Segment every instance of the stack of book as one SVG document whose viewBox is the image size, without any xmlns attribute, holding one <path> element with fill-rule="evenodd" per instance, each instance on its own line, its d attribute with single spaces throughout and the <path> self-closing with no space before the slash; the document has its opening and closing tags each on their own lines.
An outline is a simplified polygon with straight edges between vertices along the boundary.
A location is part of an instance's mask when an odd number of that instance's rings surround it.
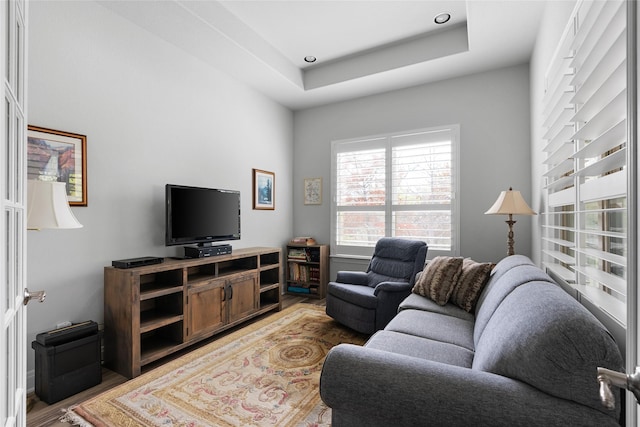
<svg viewBox="0 0 640 427">
<path fill-rule="evenodd" d="M 305 248 L 289 248 L 287 258 L 291 261 L 305 261 L 305 262 L 310 260 L 310 255 Z"/>
</svg>

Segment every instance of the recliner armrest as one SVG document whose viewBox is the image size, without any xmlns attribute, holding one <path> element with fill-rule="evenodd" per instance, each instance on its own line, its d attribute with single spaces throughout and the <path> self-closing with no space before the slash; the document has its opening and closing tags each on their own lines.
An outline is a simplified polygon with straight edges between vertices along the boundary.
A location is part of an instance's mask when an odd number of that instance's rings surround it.
<svg viewBox="0 0 640 427">
<path fill-rule="evenodd" d="M 382 282 L 377 285 L 374 290 L 374 295 L 378 295 L 381 291 L 392 292 L 405 292 L 412 289 L 412 286 L 407 282 L 391 282 Z"/>
<path fill-rule="evenodd" d="M 362 285 L 368 285 L 368 276 L 366 272 L 358 271 L 339 271 L 337 274 L 336 282 L 347 284 Z"/>
</svg>

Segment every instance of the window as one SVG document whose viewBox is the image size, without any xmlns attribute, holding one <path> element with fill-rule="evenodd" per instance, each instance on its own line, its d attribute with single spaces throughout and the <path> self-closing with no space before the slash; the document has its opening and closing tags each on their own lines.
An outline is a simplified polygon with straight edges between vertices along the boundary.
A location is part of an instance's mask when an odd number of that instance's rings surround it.
<svg viewBox="0 0 640 427">
<path fill-rule="evenodd" d="M 332 147 L 332 254 L 370 257 L 376 241 L 385 236 L 418 239 L 427 242 L 430 255 L 452 255 L 458 253 L 458 212 L 456 196 L 458 183 L 457 174 L 459 126 L 447 126 L 350 140 L 334 141 Z"/>
<path fill-rule="evenodd" d="M 546 169 L 545 173 L 547 196 L 544 216 L 543 261 L 548 270 L 578 291 L 581 298 L 586 298 L 623 324 L 626 324 L 627 206 L 626 60 L 626 1 L 578 1 L 547 74 L 544 103 Z"/>
</svg>

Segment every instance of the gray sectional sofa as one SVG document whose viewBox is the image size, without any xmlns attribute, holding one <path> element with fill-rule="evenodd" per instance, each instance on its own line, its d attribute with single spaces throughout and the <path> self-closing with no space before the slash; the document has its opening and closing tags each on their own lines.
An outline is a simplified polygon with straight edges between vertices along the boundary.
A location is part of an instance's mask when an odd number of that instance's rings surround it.
<svg viewBox="0 0 640 427">
<path fill-rule="evenodd" d="M 384 329 L 374 334 L 364 346 L 342 344 L 335 347 L 328 354 L 321 373 L 320 393 L 323 400 L 332 410 L 333 426 L 507 426 L 614 426 L 619 424 L 620 398 L 618 390 L 616 409 L 609 412 L 600 402 L 596 368 L 600 366 L 621 372 L 624 366 L 621 354 L 611 335 L 597 319 L 525 256 L 516 255 L 505 258 L 496 265 L 477 302 L 474 313 L 469 313 L 449 303 L 441 306 L 422 296 L 411 294 L 400 306 L 398 315 Z"/>
</svg>

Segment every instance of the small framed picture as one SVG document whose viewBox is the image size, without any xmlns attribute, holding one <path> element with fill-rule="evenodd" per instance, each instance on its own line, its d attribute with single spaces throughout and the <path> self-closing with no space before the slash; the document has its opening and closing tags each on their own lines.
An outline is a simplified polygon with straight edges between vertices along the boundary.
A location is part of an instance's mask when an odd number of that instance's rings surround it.
<svg viewBox="0 0 640 427">
<path fill-rule="evenodd" d="M 67 197 L 71 206 L 87 206 L 87 169 L 86 136 L 68 132 L 49 129 L 29 125 L 27 135 L 27 158 L 28 162 L 27 179 L 63 182 L 66 183 Z"/>
<path fill-rule="evenodd" d="M 322 178 L 304 178 L 304 205 L 322 205 Z"/>
<path fill-rule="evenodd" d="M 253 169 L 253 209 L 264 210 L 275 210 L 275 173 L 257 169 Z"/>
</svg>

